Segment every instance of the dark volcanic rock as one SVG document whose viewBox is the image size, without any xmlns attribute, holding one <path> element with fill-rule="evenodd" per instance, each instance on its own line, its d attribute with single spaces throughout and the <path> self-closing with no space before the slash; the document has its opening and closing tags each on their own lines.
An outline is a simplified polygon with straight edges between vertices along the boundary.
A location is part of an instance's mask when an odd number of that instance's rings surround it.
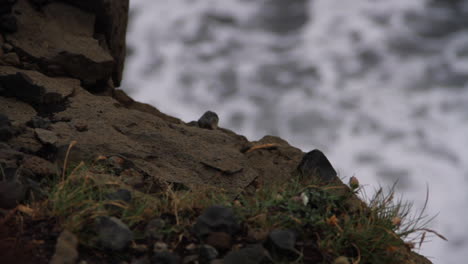
<svg viewBox="0 0 468 264">
<path fill-rule="evenodd" d="M 294 250 L 295 243 L 296 241 L 296 237 L 295 233 L 290 230 L 282 230 L 276 229 L 272 231 L 271 231 L 268 237 L 268 242 L 272 244 L 275 247 L 282 250 Z"/>
<path fill-rule="evenodd" d="M 228 234 L 234 234 L 238 231 L 240 227 L 235 215 L 232 209 L 222 206 L 211 206 L 203 211 L 201 215 L 197 219 L 196 223 L 194 227 L 194 231 L 199 238 L 204 238 L 211 233 L 216 232 L 224 232 Z"/>
<path fill-rule="evenodd" d="M 54 145 L 57 141 L 58 140 L 57 135 L 53 132 L 45 129 L 37 128 L 36 130 L 35 128 L 35 133 L 38 139 L 44 144 Z"/>
<path fill-rule="evenodd" d="M 2 50 L 6 53 L 13 51 L 13 46 L 8 43 L 4 43 L 2 46 Z"/>
<path fill-rule="evenodd" d="M 54 2 L 44 7 L 41 12 L 34 9 L 27 0 L 19 0 L 13 9 L 20 10 L 20 14 L 14 13 L 18 23 L 18 31 L 12 34 L 6 35 L 6 38 L 15 48 L 20 50 L 36 61 L 40 61 L 44 71 L 48 71 L 53 65 L 61 69 L 56 72 L 62 71 L 70 76 L 78 78 L 87 84 L 94 84 L 98 81 L 107 81 L 111 75 L 114 67 L 114 61 L 107 51 L 100 46 L 97 40 L 93 38 L 94 30 L 94 23 L 95 19 L 94 15 L 62 3 Z"/>
<path fill-rule="evenodd" d="M 122 79 L 125 58 L 126 46 L 126 31 L 128 18 L 129 4 L 129 0 L 121 0 L 117 1 L 109 0 L 83 0 L 79 1 L 73 0 L 61 0 L 63 1 L 75 5 L 96 15 L 95 30 L 95 34 L 104 34 L 109 50 L 115 61 L 112 73 L 112 78 L 115 85 L 119 86 Z"/>
<path fill-rule="evenodd" d="M 76 87 L 79 87 L 79 82 L 73 79 L 57 78 L 51 78 L 34 71 L 20 70 L 13 67 L 5 66 L 0 66 L 0 84 L 4 89 L 4 94 L 7 96 L 14 96 L 26 102 L 31 103 L 37 107 L 42 108 L 56 108 L 64 103 L 64 100 L 72 94 Z"/>
<path fill-rule="evenodd" d="M 296 235 L 293 231 L 289 230 L 283 230 L 278 229 L 271 231 L 266 242 L 265 243 L 265 247 L 268 249 L 272 256 L 277 256 L 286 257 L 290 256 L 296 259 L 297 255 L 297 251 L 295 249 Z"/>
<path fill-rule="evenodd" d="M 35 175 L 40 177 L 49 176 L 56 174 L 57 174 L 58 171 L 56 167 L 51 162 L 37 156 L 30 156 L 26 158 L 25 158 L 22 164 L 22 168 L 25 169 L 29 170 L 31 172 Z"/>
<path fill-rule="evenodd" d="M 68 107 L 63 111 L 54 114 L 54 120 L 60 120 L 52 124 L 50 130 L 61 136 L 57 144 L 59 159 L 62 163 L 70 140 L 76 140 L 78 143 L 70 154 L 70 162 L 94 159 L 99 155 L 111 156 L 116 155 L 127 157 L 133 162 L 134 166 L 144 174 L 152 176 L 146 177 L 146 181 L 166 180 L 173 183 L 196 184 L 210 184 L 232 190 L 242 189 L 250 183 L 260 172 L 252 169 L 246 156 L 239 152 L 240 147 L 247 139 L 230 132 L 219 130 L 204 130 L 187 126 L 183 124 L 176 124 L 149 113 L 119 107 L 114 99 L 103 96 L 96 96 L 78 87 L 73 95 L 68 98 Z M 242 170 L 235 173 L 236 181 L 231 180 L 229 175 L 219 176 L 219 171 L 203 164 L 203 162 L 210 162 L 216 159 L 222 160 L 224 164 L 234 164 Z M 72 119 L 86 120 L 89 129 L 84 133 L 78 131 L 67 121 L 59 121 Z M 289 167 L 290 171 L 295 167 Z M 256 165 L 261 166 L 261 162 Z"/>
<path fill-rule="evenodd" d="M 47 129 L 49 128 L 51 123 L 50 120 L 37 116 L 33 116 L 30 121 L 27 122 L 27 125 L 33 128 L 38 128 Z"/>
<path fill-rule="evenodd" d="M 0 65 L 5 65 L 10 66 L 8 65 L 15 66 L 20 66 L 21 64 L 21 62 L 18 56 L 15 52 L 9 52 L 5 54 L 0 58 Z"/>
<path fill-rule="evenodd" d="M 6 180 L 0 179 L 0 208 L 7 209 L 11 209 L 15 207 L 20 202 L 25 198 L 25 189 L 23 185 L 19 182 L 14 179 L 10 180 Z"/>
<path fill-rule="evenodd" d="M 16 126 L 27 123 L 32 117 L 37 115 L 37 113 L 32 106 L 24 102 L 16 100 L 15 98 L 8 98 L 0 96 L 0 112 L 8 117 L 12 124 Z"/>
<path fill-rule="evenodd" d="M 256 245 L 250 246 L 236 251 L 232 251 L 225 256 L 223 260 L 225 264 L 258 264 L 263 263 L 264 260 L 268 258 L 266 252 L 266 251 L 261 245 L 257 244 Z"/>
<path fill-rule="evenodd" d="M 217 128 L 218 126 L 219 119 L 218 115 L 214 112 L 210 111 L 207 111 L 202 115 L 198 121 L 198 124 L 200 128 L 212 129 L 212 130 Z"/>
<path fill-rule="evenodd" d="M 160 219 L 154 219 L 150 221 L 145 228 L 145 237 L 150 239 L 161 240 L 163 235 L 162 231 L 166 224 L 164 220 Z"/>
<path fill-rule="evenodd" d="M 132 199 L 132 195 L 130 191 L 126 189 L 120 189 L 115 192 L 107 194 L 104 198 L 111 201 L 114 201 L 120 203 L 129 204 Z M 109 210 L 112 209 L 118 210 L 123 208 L 122 207 L 113 203 L 109 204 L 105 204 L 105 208 Z"/>
<path fill-rule="evenodd" d="M 214 247 L 210 245 L 201 245 L 198 250 L 199 258 L 201 263 L 208 263 L 212 260 L 218 257 L 219 254 L 215 247 Z"/>
<path fill-rule="evenodd" d="M 60 235 L 57 240 L 55 248 L 55 252 L 51 259 L 50 264 L 71 264 L 75 263 L 78 259 L 78 253 L 77 249 L 78 245 L 78 238 L 74 234 L 67 230 L 64 230 Z"/>
<path fill-rule="evenodd" d="M 337 174 L 335 170 L 325 155 L 319 150 L 315 149 L 304 155 L 302 160 L 297 168 L 302 177 L 313 177 L 318 176 L 321 180 L 325 182 L 329 182 L 337 179 Z"/>
<path fill-rule="evenodd" d="M 117 218 L 113 217 L 105 217 L 99 217 L 96 222 L 97 226 L 97 231 L 100 243 L 105 247 L 112 250 L 121 250 L 125 248 L 130 242 L 133 238 L 133 233 L 122 221 Z"/>
</svg>

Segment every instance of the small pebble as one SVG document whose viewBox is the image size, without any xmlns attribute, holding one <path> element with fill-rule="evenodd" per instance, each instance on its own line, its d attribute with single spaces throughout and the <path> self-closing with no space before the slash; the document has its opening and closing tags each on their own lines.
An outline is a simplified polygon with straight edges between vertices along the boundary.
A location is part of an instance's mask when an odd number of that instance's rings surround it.
<svg viewBox="0 0 468 264">
<path fill-rule="evenodd" d="M 199 256 L 201 261 L 205 263 L 209 262 L 209 261 L 214 259 L 218 257 L 219 253 L 218 253 L 217 249 L 212 246 L 208 245 L 203 245 L 199 247 Z"/>
<path fill-rule="evenodd" d="M 83 120 L 77 120 L 76 122 L 75 120 L 74 126 L 78 132 L 83 132 L 88 130 L 88 126 L 86 122 Z"/>
<path fill-rule="evenodd" d="M 33 116 L 30 121 L 27 122 L 27 125 L 33 128 L 39 128 L 46 129 L 50 127 L 51 122 L 48 120 L 39 116 Z"/>
<path fill-rule="evenodd" d="M 163 252 L 168 250 L 168 245 L 166 243 L 158 241 L 159 242 L 155 242 L 153 248 L 153 252 Z"/>
<path fill-rule="evenodd" d="M 218 128 L 219 117 L 218 116 L 215 112 L 210 111 L 206 111 L 198 121 L 198 124 L 200 128 L 210 129 L 213 130 Z"/>
<path fill-rule="evenodd" d="M 37 137 L 43 144 L 47 144 L 54 145 L 58 140 L 58 139 L 55 133 L 51 131 L 44 129 L 40 128 L 36 128 L 35 131 L 35 133 Z"/>
<path fill-rule="evenodd" d="M 115 217 L 110 217 L 104 216 L 96 219 L 98 238 L 100 243 L 105 247 L 112 250 L 121 250 L 125 248 L 130 242 L 133 238 L 133 232 L 129 229 L 127 225 L 122 222 L 122 221 Z"/>
</svg>

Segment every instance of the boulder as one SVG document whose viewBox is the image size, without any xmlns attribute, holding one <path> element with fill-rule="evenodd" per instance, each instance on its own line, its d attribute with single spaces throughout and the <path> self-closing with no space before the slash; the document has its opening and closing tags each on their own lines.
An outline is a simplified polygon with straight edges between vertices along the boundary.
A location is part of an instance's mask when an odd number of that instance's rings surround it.
<svg viewBox="0 0 468 264">
<path fill-rule="evenodd" d="M 200 238 L 204 239 L 205 238 L 212 233 L 225 233 L 224 237 L 227 235 L 232 235 L 239 231 L 240 225 L 232 209 L 227 207 L 214 205 L 216 206 L 207 207 L 198 218 L 195 224 L 194 229 L 195 234 Z"/>
<path fill-rule="evenodd" d="M 55 248 L 55 252 L 51 259 L 50 264 L 75 264 L 78 259 L 79 254 L 77 249 L 78 247 L 78 238 L 74 234 L 67 230 L 64 230 L 60 235 L 57 240 Z"/>
<path fill-rule="evenodd" d="M 26 0 L 18 0 L 14 7 L 13 13 L 17 21 L 18 29 L 15 33 L 6 34 L 6 39 L 20 52 L 27 57 L 29 61 L 37 61 L 43 72 L 56 75 L 65 75 L 77 78 L 86 84 L 93 85 L 100 81 L 107 81 L 111 75 L 114 67 L 114 61 L 111 55 L 99 44 L 98 40 L 93 38 L 94 30 L 95 15 L 64 3 L 54 2 L 43 7 L 41 11 L 37 10 Z"/>
<path fill-rule="evenodd" d="M 84 0 L 80 1 L 72 0 L 61 0 L 63 1 L 79 7 L 96 15 L 95 30 L 95 34 L 103 34 L 107 43 L 106 43 L 115 62 L 112 73 L 112 78 L 115 86 L 120 86 L 123 72 L 126 49 L 126 31 L 128 18 L 129 4 L 129 0 Z"/>
<path fill-rule="evenodd" d="M 125 224 L 119 219 L 115 217 L 110 217 L 104 216 L 96 219 L 96 226 L 99 239 L 101 245 L 111 250 L 121 250 L 125 248 L 130 242 L 133 238 L 133 232 L 129 229 L 127 225 Z"/>
<path fill-rule="evenodd" d="M 3 88 L 3 95 L 11 97 L 15 97 L 33 105 L 35 107 L 43 110 L 48 109 L 54 109 L 63 107 L 64 100 L 72 94 L 75 88 L 79 86 L 79 82 L 77 80 L 64 78 L 51 78 L 35 71 L 22 70 L 9 66 L 0 66 L 0 84 Z"/>
</svg>

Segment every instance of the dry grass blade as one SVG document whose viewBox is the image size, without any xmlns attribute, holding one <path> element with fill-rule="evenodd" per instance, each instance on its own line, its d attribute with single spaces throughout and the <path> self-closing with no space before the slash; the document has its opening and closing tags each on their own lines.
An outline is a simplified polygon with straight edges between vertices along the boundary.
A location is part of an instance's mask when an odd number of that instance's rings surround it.
<svg viewBox="0 0 468 264">
<path fill-rule="evenodd" d="M 278 144 L 272 143 L 268 144 L 265 144 L 253 146 L 246 151 L 245 153 L 249 153 L 255 150 L 264 149 L 274 149 L 278 147 Z"/>
<path fill-rule="evenodd" d="M 63 166 L 62 173 L 62 182 L 65 178 L 66 170 L 70 151 L 73 146 L 77 144 L 77 141 L 71 141 L 67 150 Z"/>
</svg>

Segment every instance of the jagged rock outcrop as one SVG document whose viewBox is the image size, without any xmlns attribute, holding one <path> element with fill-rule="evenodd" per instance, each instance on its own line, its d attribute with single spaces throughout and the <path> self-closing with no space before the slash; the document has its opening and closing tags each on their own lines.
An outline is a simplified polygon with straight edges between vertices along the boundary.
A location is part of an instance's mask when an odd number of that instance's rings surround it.
<svg viewBox="0 0 468 264">
<path fill-rule="evenodd" d="M 31 86 L 38 90 L 37 94 L 39 99 L 31 100 L 27 97 L 21 102 L 0 96 L 0 112 L 4 113 L 14 125 L 23 126 L 37 115 L 46 115 L 51 124 L 48 130 L 57 136 L 57 158 L 61 161 L 70 142 L 74 140 L 78 142 L 69 156 L 71 161 L 91 160 L 100 155 L 119 155 L 131 161 L 140 173 L 168 181 L 186 184 L 209 184 L 231 189 L 243 189 L 255 179 L 261 177 L 286 179 L 289 173 L 294 169 L 302 155 L 301 151 L 288 145 L 285 141 L 272 137 L 267 137 L 262 141 L 275 141 L 278 145 L 277 149 L 268 151 L 269 158 L 265 159 L 261 150 L 249 153 L 240 152 L 249 142 L 243 137 L 226 130 L 210 130 L 189 126 L 183 123 L 178 124 L 172 123 L 152 114 L 125 108 L 117 101 L 110 97 L 95 96 L 68 79 L 51 78 L 36 72 L 18 70 L 22 77 L 16 77 L 27 87 Z M 55 86 L 69 89 L 65 91 L 56 91 L 64 101 L 60 103 L 63 108 L 53 112 L 44 101 L 39 90 L 52 91 Z M 18 134 L 16 138 L 28 138 L 35 141 L 33 145 L 45 144 L 40 137 L 30 138 L 32 128 L 26 127 L 23 133 Z M 0 67 L 0 85 L 10 84 L 1 80 L 9 80 L 12 75 L 10 67 Z M 81 131 L 75 125 L 81 122 L 86 123 L 87 131 Z M 25 81 L 23 76 L 32 76 L 31 83 L 37 82 L 35 86 Z M 65 81 L 69 84 L 58 86 Z M 28 103 L 36 107 L 34 111 Z"/>
<path fill-rule="evenodd" d="M 129 7 L 129 0 L 84 0 L 80 1 L 72 0 L 62 0 L 65 2 L 75 5 L 96 15 L 95 28 L 95 34 L 103 34 L 111 54 L 115 61 L 114 67 L 112 72 L 112 76 L 115 86 L 119 86 L 122 79 L 122 76 L 126 51 L 125 41 Z"/>
<path fill-rule="evenodd" d="M 11 32 L 3 30 L 6 43 L 2 43 L 5 53 L 0 60 L 3 65 L 12 65 L 20 68 L 36 70 L 50 76 L 65 76 L 79 79 L 85 87 L 101 90 L 109 89 L 108 80 L 112 77 L 115 86 L 120 85 L 125 55 L 125 36 L 128 7 L 128 1 L 117 1 L 112 4 L 108 1 L 73 1 L 78 7 L 63 2 L 51 2 L 38 6 L 27 0 L 17 0 L 14 5 L 10 5 L 11 13 L 7 15 L 12 17 L 16 26 Z M 6 45 L 12 47 L 7 49 Z"/>
</svg>

